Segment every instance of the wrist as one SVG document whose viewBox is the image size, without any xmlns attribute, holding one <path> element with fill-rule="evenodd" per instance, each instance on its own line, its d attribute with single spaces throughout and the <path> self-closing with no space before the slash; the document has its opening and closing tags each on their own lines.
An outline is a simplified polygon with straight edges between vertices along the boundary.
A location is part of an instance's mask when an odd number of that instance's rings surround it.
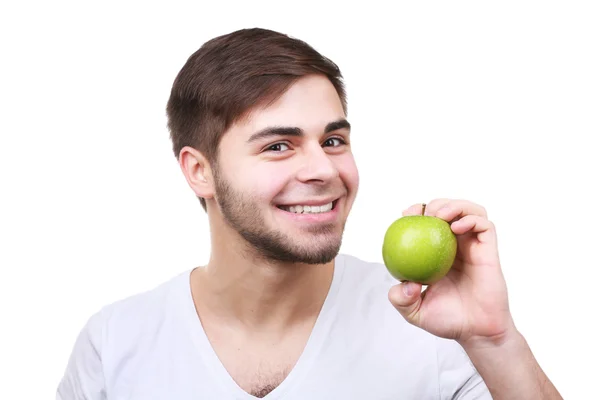
<svg viewBox="0 0 600 400">
<path fill-rule="evenodd" d="M 458 341 L 460 345 L 464 348 L 467 353 L 471 352 L 490 351 L 498 350 L 499 351 L 508 351 L 521 348 L 526 344 L 525 339 L 522 334 L 518 331 L 514 325 L 513 325 L 501 333 L 490 337 L 481 337 L 475 336 L 463 341 Z"/>
<path fill-rule="evenodd" d="M 532 353 L 525 338 L 517 329 L 513 328 L 500 335 L 494 337 L 478 338 L 474 337 L 459 344 L 463 347 L 474 366 L 481 376 L 495 399 L 512 399 L 519 398 L 547 400 L 554 399 L 563 399 L 544 373 Z"/>
</svg>

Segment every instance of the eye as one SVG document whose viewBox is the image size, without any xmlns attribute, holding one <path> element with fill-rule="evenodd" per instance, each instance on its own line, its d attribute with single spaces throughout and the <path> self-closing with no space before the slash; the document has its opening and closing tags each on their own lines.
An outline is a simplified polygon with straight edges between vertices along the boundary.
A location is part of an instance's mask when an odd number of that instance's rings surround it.
<svg viewBox="0 0 600 400">
<path fill-rule="evenodd" d="M 276 143 L 266 148 L 265 151 L 278 152 L 282 152 L 289 149 L 290 147 L 285 143 Z"/>
<path fill-rule="evenodd" d="M 328 147 L 337 147 L 346 143 L 343 139 L 336 137 L 330 137 L 332 138 L 328 138 L 323 144 L 323 146 Z"/>
</svg>

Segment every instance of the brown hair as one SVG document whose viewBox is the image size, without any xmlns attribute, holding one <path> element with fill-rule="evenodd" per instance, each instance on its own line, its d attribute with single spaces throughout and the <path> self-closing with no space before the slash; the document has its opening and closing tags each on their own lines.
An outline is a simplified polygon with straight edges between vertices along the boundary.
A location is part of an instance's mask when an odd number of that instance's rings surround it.
<svg viewBox="0 0 600 400">
<path fill-rule="evenodd" d="M 223 135 L 233 123 L 242 119 L 257 107 L 267 106 L 278 99 L 298 78 L 311 74 L 323 74 L 330 80 L 339 95 L 345 113 L 347 113 L 346 95 L 341 73 L 336 64 L 319 53 L 305 42 L 271 30 L 255 28 L 240 30 L 209 40 L 189 58 L 175 79 L 167 105 L 168 126 L 176 158 L 184 146 L 190 146 L 202 153 L 211 164 L 217 162 L 218 146 Z M 201 205 L 206 209 L 205 199 L 200 198 Z"/>
</svg>

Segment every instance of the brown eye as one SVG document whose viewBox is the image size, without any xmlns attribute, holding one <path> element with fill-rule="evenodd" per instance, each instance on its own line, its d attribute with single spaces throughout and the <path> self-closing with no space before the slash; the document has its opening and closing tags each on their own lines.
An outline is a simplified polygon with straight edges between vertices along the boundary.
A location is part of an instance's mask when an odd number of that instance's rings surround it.
<svg viewBox="0 0 600 400">
<path fill-rule="evenodd" d="M 278 152 L 282 152 L 290 148 L 289 147 L 287 144 L 283 143 L 277 143 L 270 146 L 266 149 L 267 151 Z"/>
<path fill-rule="evenodd" d="M 323 145 L 326 147 L 337 147 L 345 143 L 341 138 L 337 138 L 333 137 L 326 140 Z"/>
</svg>

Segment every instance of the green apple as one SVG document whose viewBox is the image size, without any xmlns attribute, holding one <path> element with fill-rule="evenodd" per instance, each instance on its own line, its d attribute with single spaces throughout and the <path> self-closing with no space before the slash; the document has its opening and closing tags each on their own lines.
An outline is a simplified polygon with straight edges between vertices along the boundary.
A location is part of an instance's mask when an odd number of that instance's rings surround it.
<svg viewBox="0 0 600 400">
<path fill-rule="evenodd" d="M 430 285 L 442 279 L 449 271 L 454 261 L 457 250 L 457 240 L 448 223 L 443 219 L 431 216 L 416 215 L 412 216 L 406 216 L 396 220 L 390 225 L 385 234 L 382 251 L 384 263 L 390 274 L 400 281 L 411 281 L 423 284 Z"/>
</svg>

